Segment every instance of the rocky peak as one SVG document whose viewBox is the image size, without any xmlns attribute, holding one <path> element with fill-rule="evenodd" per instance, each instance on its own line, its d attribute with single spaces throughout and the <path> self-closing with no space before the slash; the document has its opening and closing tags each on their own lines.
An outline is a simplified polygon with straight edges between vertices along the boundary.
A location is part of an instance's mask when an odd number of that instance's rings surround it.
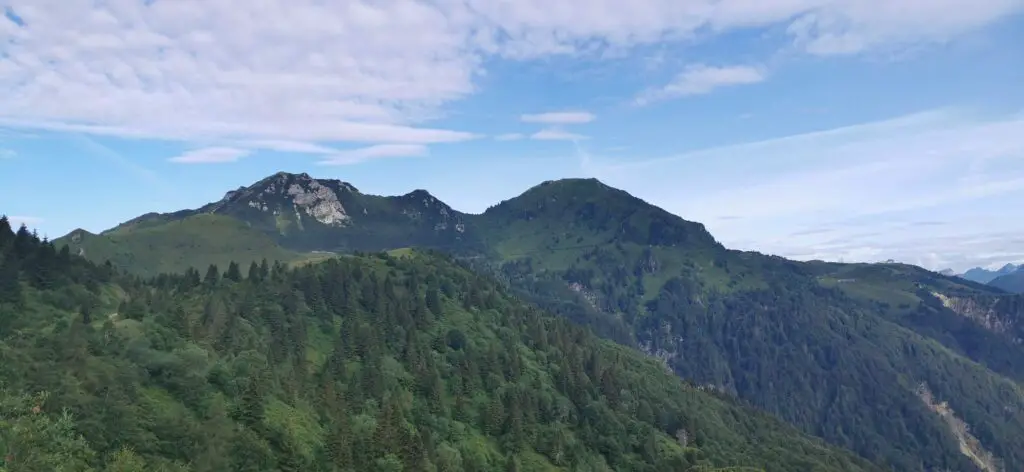
<svg viewBox="0 0 1024 472">
<path fill-rule="evenodd" d="M 423 220 L 434 221 L 434 230 L 441 231 L 451 229 L 460 233 L 465 231 L 465 225 L 460 214 L 442 201 L 423 189 L 417 189 L 397 198 L 407 207 L 401 212 L 412 220 Z"/>
<path fill-rule="evenodd" d="M 278 215 L 283 212 L 294 213 L 297 218 L 310 217 L 320 223 L 329 226 L 344 226 L 350 221 L 350 217 L 346 211 L 339 197 L 339 193 L 358 192 L 354 187 L 338 180 L 325 180 L 315 179 L 306 173 L 295 174 L 286 172 L 278 172 L 247 187 L 243 187 L 227 192 L 222 200 L 208 206 L 204 211 L 216 213 L 232 207 L 243 205 L 251 209 L 263 212 L 268 212 Z"/>
</svg>

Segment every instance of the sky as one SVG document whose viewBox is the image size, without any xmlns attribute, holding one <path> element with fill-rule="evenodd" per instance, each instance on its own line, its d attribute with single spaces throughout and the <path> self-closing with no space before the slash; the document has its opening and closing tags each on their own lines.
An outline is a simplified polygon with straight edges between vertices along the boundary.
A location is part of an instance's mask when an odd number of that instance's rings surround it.
<svg viewBox="0 0 1024 472">
<path fill-rule="evenodd" d="M 592 176 L 705 226 L 726 246 L 795 258 L 869 262 L 892 259 L 934 269 L 995 266 L 1024 260 L 1024 52 L 1024 0 L 380 0 L 0 0 L 0 212 L 53 238 L 79 227 L 98 232 L 145 212 L 195 208 L 280 170 L 348 181 L 365 193 L 396 195 L 423 187 L 458 210 L 475 213 L 547 179 Z"/>
</svg>

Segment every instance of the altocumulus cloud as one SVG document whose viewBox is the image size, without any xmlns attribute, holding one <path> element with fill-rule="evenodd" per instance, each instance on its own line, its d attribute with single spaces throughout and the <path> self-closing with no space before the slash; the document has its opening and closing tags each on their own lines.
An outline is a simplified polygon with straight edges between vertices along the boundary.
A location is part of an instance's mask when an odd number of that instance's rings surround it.
<svg viewBox="0 0 1024 472">
<path fill-rule="evenodd" d="M 326 155 L 328 163 L 388 156 L 398 151 L 346 154 L 331 147 L 340 142 L 416 147 L 478 138 L 472 131 L 425 127 L 423 119 L 437 115 L 444 105 L 475 93 L 486 59 L 528 60 L 552 55 L 600 57 L 603 51 L 692 38 L 697 31 L 721 33 L 743 28 L 777 26 L 783 38 L 810 54 L 852 54 L 875 48 L 943 41 L 1019 10 L 1022 2 L 1007 0 L 903 0 L 895 3 L 854 0 L 635 0 L 627 7 L 620 0 L 421 1 L 375 2 L 366 1 L 266 0 L 256 2 L 225 0 L 126 1 L 84 0 L 10 0 L 0 26 L 0 126 L 197 142 L 225 142 L 238 149 L 270 149 Z M 679 84 L 669 84 L 668 93 L 692 93 L 725 83 L 751 83 L 759 77 L 741 69 L 684 71 Z M 583 117 L 563 115 L 538 122 L 559 125 Z M 182 159 L 228 159 L 230 155 L 207 152 Z"/>
</svg>

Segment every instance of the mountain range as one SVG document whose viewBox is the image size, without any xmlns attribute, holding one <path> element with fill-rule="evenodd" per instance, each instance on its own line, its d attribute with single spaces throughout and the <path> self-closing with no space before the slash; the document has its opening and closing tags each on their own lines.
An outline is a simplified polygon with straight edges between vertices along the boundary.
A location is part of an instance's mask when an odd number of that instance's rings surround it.
<svg viewBox="0 0 1024 472">
<path fill-rule="evenodd" d="M 1013 273 L 1024 268 L 1024 266 L 1016 265 L 1017 264 L 1007 263 L 998 269 L 993 270 L 977 267 L 968 270 L 959 275 L 965 279 L 981 283 L 989 283 L 999 277 Z"/>
<path fill-rule="evenodd" d="M 951 276 L 957 276 L 970 281 L 986 284 L 1004 291 L 1012 293 L 1024 293 L 1024 264 L 1019 264 L 1008 263 L 996 270 L 991 270 L 979 267 L 972 268 L 961 274 L 957 274 L 950 269 L 942 270 L 940 274 Z"/>
<path fill-rule="evenodd" d="M 987 283 L 989 285 L 1011 293 L 1024 293 L 1024 266 L 1015 271 L 1007 274 L 1001 275 Z"/>
<path fill-rule="evenodd" d="M 417 248 L 442 251 L 482 276 L 496 279 L 515 297 L 655 359 L 668 370 L 702 388 L 779 417 L 802 431 L 859 455 L 877 467 L 910 471 L 943 470 L 1024 470 L 1024 298 L 987 285 L 902 264 L 845 264 L 795 261 L 725 248 L 699 223 L 686 220 L 591 178 L 544 182 L 477 215 L 458 212 L 423 189 L 392 197 L 363 194 L 349 183 L 280 172 L 197 209 L 164 214 L 148 213 L 97 235 L 78 229 L 53 242 L 85 258 L 149 278 L 168 273 L 184 274 L 277 260 L 299 269 L 335 260 L 335 254 L 389 252 L 393 258 Z M 811 466 L 789 470 L 819 470 Z"/>
</svg>

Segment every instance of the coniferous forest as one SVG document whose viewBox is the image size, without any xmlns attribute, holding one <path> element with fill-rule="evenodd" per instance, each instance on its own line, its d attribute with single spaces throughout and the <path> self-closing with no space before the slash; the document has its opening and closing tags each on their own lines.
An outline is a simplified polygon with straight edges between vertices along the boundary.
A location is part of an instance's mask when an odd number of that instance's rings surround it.
<svg viewBox="0 0 1024 472">
<path fill-rule="evenodd" d="M 0 472 L 97 471 L 669 471 L 702 470 L 835 471 L 878 470 L 860 458 L 798 432 L 795 428 L 727 397 L 686 384 L 658 362 L 518 300 L 499 285 L 440 254 L 411 251 L 398 254 L 357 254 L 299 266 L 265 261 L 242 267 L 237 263 L 142 279 L 78 257 L 22 228 L 14 232 L 5 217 L 0 228 Z"/>
</svg>

